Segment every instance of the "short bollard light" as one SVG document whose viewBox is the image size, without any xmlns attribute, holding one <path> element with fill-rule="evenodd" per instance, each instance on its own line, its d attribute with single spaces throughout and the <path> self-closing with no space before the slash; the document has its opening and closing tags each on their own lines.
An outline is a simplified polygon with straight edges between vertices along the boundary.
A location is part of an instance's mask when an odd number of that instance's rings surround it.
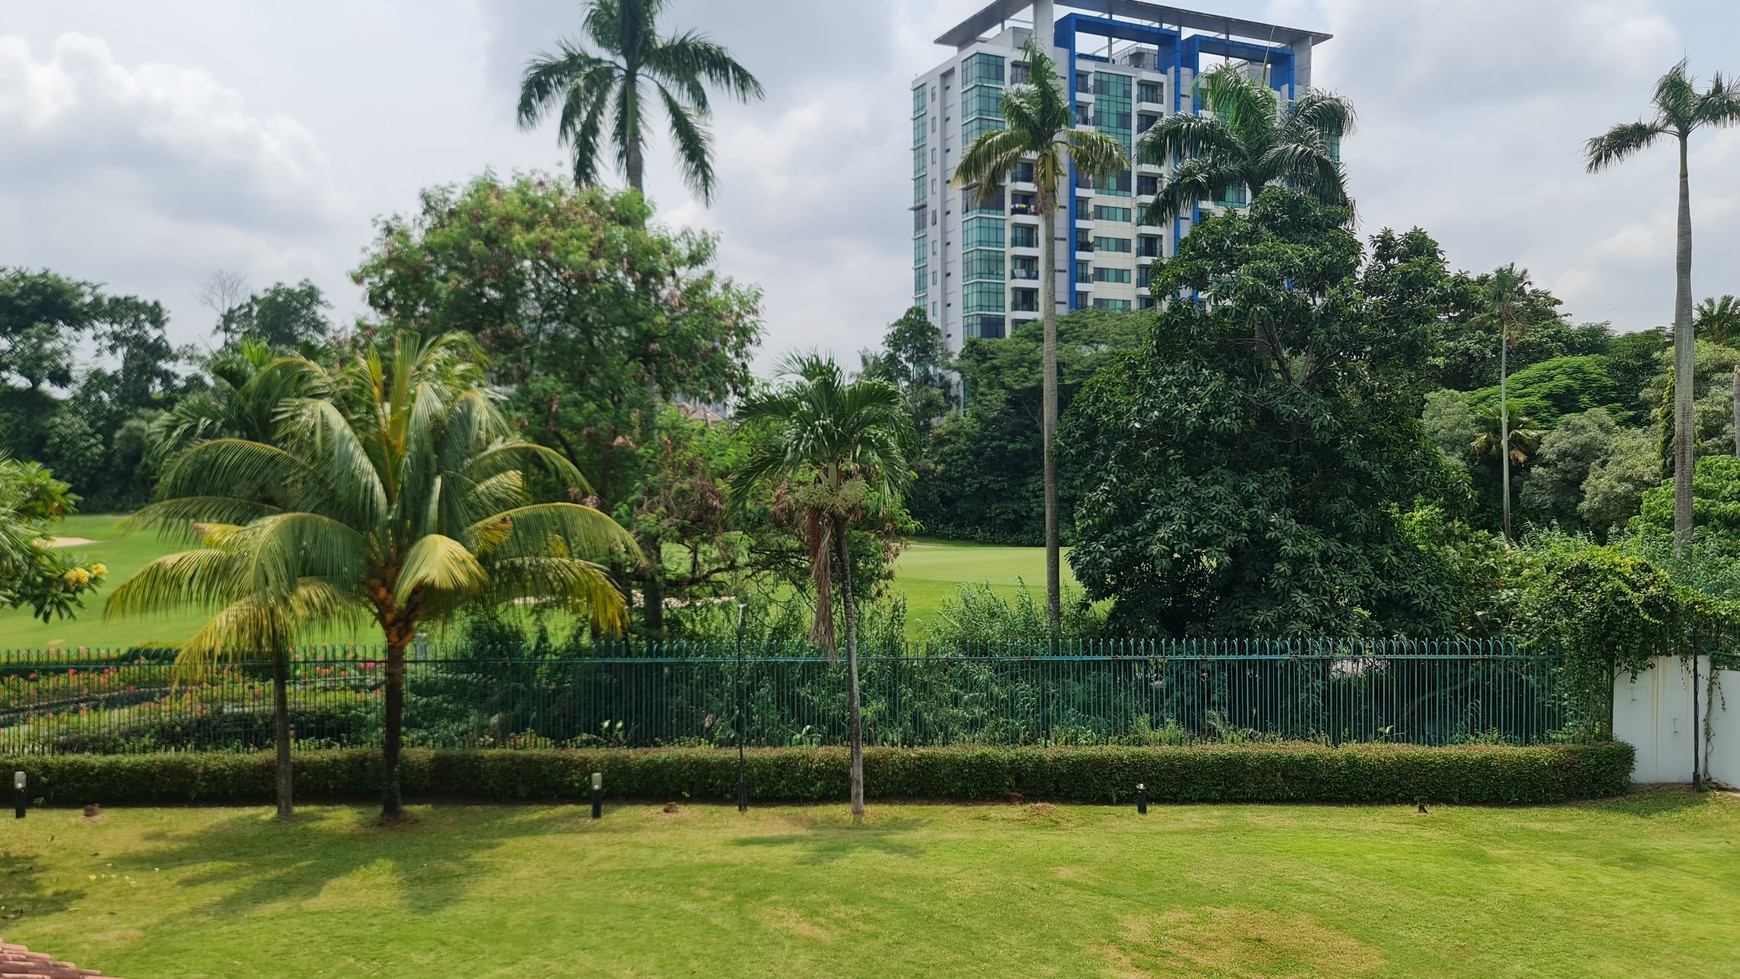
<svg viewBox="0 0 1740 979">
<path fill-rule="evenodd" d="M 601 819 L 602 805 L 602 773 L 594 772 L 591 776 L 592 795 L 591 800 L 591 819 Z"/>
<path fill-rule="evenodd" d="M 1137 810 L 1139 814 L 1146 814 L 1148 801 L 1145 783 L 1139 783 L 1137 787 Z"/>
<path fill-rule="evenodd" d="M 15 803 L 15 819 L 25 819 L 26 811 L 26 793 L 27 777 L 25 771 L 16 771 L 14 775 Z"/>
</svg>

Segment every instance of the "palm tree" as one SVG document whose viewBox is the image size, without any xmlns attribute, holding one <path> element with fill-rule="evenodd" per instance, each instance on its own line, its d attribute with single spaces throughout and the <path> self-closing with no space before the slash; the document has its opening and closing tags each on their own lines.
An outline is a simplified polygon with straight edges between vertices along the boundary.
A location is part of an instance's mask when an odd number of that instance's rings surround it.
<svg viewBox="0 0 1740 979">
<path fill-rule="evenodd" d="M 846 634 L 852 818 L 860 823 L 864 809 L 862 734 L 855 609 L 848 535 L 852 523 L 874 505 L 892 500 L 909 478 L 908 461 L 913 426 L 901 390 L 885 380 L 861 377 L 848 381 L 837 363 L 812 354 L 789 357 L 778 368 L 784 384 L 749 396 L 735 412 L 739 421 L 767 426 L 768 438 L 752 454 L 733 481 L 739 506 L 758 480 L 783 477 L 801 484 L 794 494 L 803 511 L 803 532 L 816 590 L 817 611 L 810 636 L 833 657 L 837 656 L 832 601 L 834 565 L 838 570 Z"/>
<path fill-rule="evenodd" d="M 1593 174 L 1622 162 L 1667 136 L 1677 141 L 1679 153 L 1679 182 L 1674 330 L 1674 376 L 1686 380 L 1675 388 L 1674 427 L 1675 543 L 1682 552 L 1690 546 L 1693 523 L 1694 386 L 1690 382 L 1694 369 L 1691 269 L 1692 240 L 1689 195 L 1688 156 L 1689 137 L 1696 129 L 1725 127 L 1740 122 L 1740 91 L 1730 88 L 1719 73 L 1713 78 L 1708 90 L 1699 94 L 1683 60 L 1657 81 L 1652 101 L 1656 116 L 1650 120 L 1616 125 L 1605 134 L 1585 141 L 1586 169 Z"/>
<path fill-rule="evenodd" d="M 1074 113 L 1058 75 L 1055 61 L 1031 38 L 1024 49 L 1029 66 L 1029 83 L 1010 86 L 1001 100 L 1001 112 L 1008 128 L 983 133 L 966 148 L 952 181 L 958 186 L 977 186 L 982 199 L 995 198 L 1016 166 L 1029 162 L 1033 165 L 1037 209 L 1042 219 L 1041 302 L 1043 313 L 1042 445 L 1044 477 L 1047 577 L 1047 622 L 1053 638 L 1059 633 L 1061 617 L 1059 507 L 1058 471 L 1052 444 L 1058 421 L 1055 230 L 1059 187 L 1069 188 L 1072 162 L 1075 171 L 1097 180 L 1127 169 L 1131 161 L 1124 145 L 1113 136 L 1074 129 Z"/>
<path fill-rule="evenodd" d="M 467 603 L 552 598 L 589 611 L 594 627 L 616 630 L 625 623 L 624 599 L 603 567 L 588 558 L 638 553 L 631 536 L 598 510 L 568 502 L 538 502 L 529 489 L 526 466 L 540 466 L 567 487 L 584 488 L 584 479 L 561 454 L 523 440 L 483 387 L 474 341 L 464 333 L 427 337 L 408 331 L 395 335 L 385 349 L 364 350 L 333 372 L 299 356 L 280 359 L 267 369 L 304 393 L 281 402 L 274 442 L 229 437 L 202 442 L 176 457 L 159 484 L 159 500 L 134 515 L 136 524 L 194 532 L 203 546 L 153 561 L 120 585 L 107 599 L 109 616 L 152 614 L 195 604 L 215 612 L 179 652 L 177 665 L 186 670 L 207 669 L 220 657 L 286 648 L 293 639 L 325 626 L 373 618 L 386 644 L 383 815 L 402 812 L 398 770 L 402 746 L 406 649 L 424 624 L 446 618 Z"/>
<path fill-rule="evenodd" d="M 1479 285 L 1484 309 L 1473 318 L 1473 325 L 1478 329 L 1491 329 L 1498 333 L 1500 341 L 1499 375 L 1500 395 L 1497 410 L 1499 446 L 1511 446 L 1513 434 L 1509 412 L 1508 385 L 1508 351 L 1525 335 L 1542 308 L 1527 269 L 1519 269 L 1512 263 L 1497 269 L 1489 276 L 1482 276 Z M 1506 541 L 1511 539 L 1510 502 L 1510 467 L 1514 452 L 1500 452 L 1502 475 L 1502 528 Z"/>
<path fill-rule="evenodd" d="M 667 0 L 586 0 L 581 28 L 603 56 L 590 53 L 578 42 L 562 39 L 555 54 L 540 53 L 526 64 L 517 114 L 521 129 L 531 129 L 551 113 L 559 113 L 559 140 L 572 148 L 575 182 L 583 186 L 598 183 L 606 113 L 617 164 L 634 190 L 642 192 L 649 96 L 655 94 L 664 109 L 687 186 L 706 203 L 711 201 L 714 182 L 708 84 L 720 86 L 743 102 L 764 97 L 762 85 L 722 47 L 695 30 L 668 37 L 658 33 L 657 22 Z"/>
<path fill-rule="evenodd" d="M 1719 298 L 1707 298 L 1696 305 L 1694 319 L 1694 334 L 1705 338 L 1715 343 L 1725 345 L 1732 341 L 1740 340 L 1740 301 L 1732 295 L 1725 295 Z"/>
<path fill-rule="evenodd" d="M 1485 406 L 1473 413 L 1477 434 L 1469 447 L 1476 458 L 1484 458 L 1497 453 L 1507 464 L 1524 465 L 1531 459 L 1547 433 L 1536 420 L 1520 411 L 1516 404 L 1500 404 Z"/>
<path fill-rule="evenodd" d="M 1171 115 L 1154 125 L 1139 140 L 1137 150 L 1141 162 L 1163 167 L 1177 163 L 1144 213 L 1144 223 L 1162 226 L 1184 213 L 1200 199 L 1223 200 L 1229 190 L 1244 189 L 1252 200 L 1268 185 L 1289 185 L 1330 205 L 1349 205 L 1345 169 L 1337 158 L 1336 141 L 1354 132 L 1355 114 L 1350 102 L 1332 93 L 1310 90 L 1284 104 L 1277 91 L 1239 66 L 1224 65 L 1199 75 L 1195 89 L 1208 113 Z"/>
</svg>

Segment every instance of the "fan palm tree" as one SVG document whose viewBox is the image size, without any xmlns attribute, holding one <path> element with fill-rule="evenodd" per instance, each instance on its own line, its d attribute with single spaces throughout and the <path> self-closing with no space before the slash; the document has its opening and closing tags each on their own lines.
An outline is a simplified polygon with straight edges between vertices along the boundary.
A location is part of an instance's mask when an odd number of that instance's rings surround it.
<svg viewBox="0 0 1740 979">
<path fill-rule="evenodd" d="M 1008 87 L 1001 101 L 1001 112 L 1007 128 L 983 133 L 966 148 L 952 181 L 958 186 L 977 186 L 981 199 L 995 199 L 1017 165 L 1030 162 L 1033 167 L 1037 210 L 1042 220 L 1041 305 L 1043 312 L 1042 442 L 1044 481 L 1047 577 L 1047 621 L 1053 637 L 1059 633 L 1061 617 L 1061 576 L 1058 469 L 1052 445 L 1058 420 L 1055 238 L 1059 188 L 1069 189 L 1071 168 L 1096 181 L 1129 168 L 1130 157 L 1121 141 L 1108 135 L 1074 129 L 1074 114 L 1052 58 L 1031 38 L 1023 50 L 1029 65 L 1029 82 Z"/>
<path fill-rule="evenodd" d="M 1519 269 L 1512 263 L 1496 269 L 1491 275 L 1482 276 L 1478 284 L 1484 309 L 1474 317 L 1472 324 L 1479 330 L 1489 329 L 1498 334 L 1500 351 L 1499 366 L 1500 394 L 1497 410 L 1499 446 L 1513 445 L 1508 392 L 1508 351 L 1524 337 L 1543 308 L 1526 269 Z M 1502 527 L 1505 540 L 1511 540 L 1510 501 L 1510 468 L 1514 452 L 1501 452 L 1502 484 Z"/>
<path fill-rule="evenodd" d="M 583 32 L 603 55 L 590 53 L 579 41 L 559 40 L 556 53 L 541 53 L 528 62 L 523 75 L 518 110 L 520 128 L 529 130 L 551 114 L 559 114 L 559 140 L 572 149 L 575 182 L 584 186 L 599 182 L 601 145 L 607 124 L 618 167 L 634 190 L 642 192 L 649 103 L 655 97 L 663 107 L 687 186 L 706 203 L 711 201 L 714 183 L 708 85 L 717 85 L 744 102 L 765 96 L 760 82 L 719 45 L 695 30 L 668 37 L 658 32 L 657 22 L 667 0 L 586 0 L 582 22 Z"/>
<path fill-rule="evenodd" d="M 1526 464 L 1533 456 L 1547 432 L 1533 417 L 1523 414 L 1515 403 L 1507 405 L 1497 404 L 1486 406 L 1474 412 L 1477 435 L 1469 447 L 1477 458 L 1485 458 L 1496 453 L 1509 462 L 1520 466 Z M 1508 446 L 1508 450 L 1500 451 L 1503 446 Z"/>
<path fill-rule="evenodd" d="M 217 658 L 285 648 L 293 639 L 324 626 L 373 619 L 386 641 L 383 814 L 396 816 L 402 808 L 398 771 L 402 746 L 406 649 L 424 624 L 446 618 L 467 603 L 532 598 L 557 600 L 588 612 L 595 627 L 612 631 L 625 623 L 624 598 L 596 558 L 638 553 L 631 536 L 598 510 L 568 502 L 538 502 L 528 484 L 526 467 L 539 466 L 569 488 L 584 488 L 584 479 L 561 454 L 522 439 L 483 386 L 474 341 L 462 333 L 427 337 L 409 331 L 396 334 L 384 350 L 364 350 L 334 372 L 299 357 L 282 358 L 266 370 L 302 393 L 280 402 L 273 442 L 228 437 L 203 442 L 178 455 L 160 480 L 159 499 L 134 516 L 136 524 L 193 532 L 202 546 L 152 561 L 113 591 L 106 606 L 109 616 L 153 614 L 193 605 L 215 612 L 179 652 L 177 665 L 186 670 L 208 669 Z"/>
<path fill-rule="evenodd" d="M 1159 225 L 1169 223 L 1202 199 L 1223 200 L 1229 190 L 1243 189 L 1253 200 L 1267 185 L 1288 185 L 1330 205 L 1349 205 L 1346 170 L 1336 157 L 1335 141 L 1354 132 L 1355 114 L 1350 102 L 1332 93 L 1310 90 L 1284 104 L 1278 92 L 1240 66 L 1224 65 L 1199 75 L 1195 87 L 1206 113 L 1170 115 L 1150 128 L 1137 143 L 1138 160 L 1161 167 L 1176 163 L 1145 211 L 1144 223 Z"/>
<path fill-rule="evenodd" d="M 1679 153 L 1674 340 L 1674 376 L 1688 380 L 1694 372 L 1694 331 L 1691 277 L 1692 241 L 1689 195 L 1688 152 L 1690 134 L 1701 128 L 1718 128 L 1740 123 L 1740 91 L 1730 87 L 1719 73 L 1701 94 L 1687 73 L 1688 63 L 1682 60 L 1657 81 L 1652 101 L 1655 112 L 1653 119 L 1616 125 L 1606 133 L 1585 141 L 1586 168 L 1592 174 L 1616 165 L 1667 137 L 1676 141 Z M 1674 424 L 1675 543 L 1682 552 L 1690 546 L 1693 524 L 1694 386 L 1688 381 L 1675 387 Z"/>
<path fill-rule="evenodd" d="M 781 386 L 753 394 L 740 405 L 735 416 L 742 422 L 767 426 L 768 438 L 755 450 L 733 480 L 738 506 L 759 480 L 785 478 L 799 485 L 794 495 L 803 512 L 803 533 L 816 589 L 817 610 L 810 636 L 833 657 L 837 655 L 832 596 L 836 565 L 846 634 L 852 818 L 860 823 L 864 809 L 861 706 L 857 656 L 857 630 L 848 535 L 851 525 L 872 506 L 892 500 L 910 477 L 908 458 L 913 436 L 911 419 L 901 390 L 885 380 L 861 377 L 850 381 L 836 362 L 812 354 L 790 357 L 780 365 Z"/>
</svg>

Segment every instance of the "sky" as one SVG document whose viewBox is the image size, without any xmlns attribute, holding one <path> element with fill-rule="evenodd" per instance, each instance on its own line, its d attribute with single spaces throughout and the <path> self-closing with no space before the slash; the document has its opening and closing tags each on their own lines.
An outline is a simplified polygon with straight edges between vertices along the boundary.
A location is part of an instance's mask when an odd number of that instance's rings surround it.
<svg viewBox="0 0 1740 979">
<path fill-rule="evenodd" d="M 579 29 L 577 0 L 301 0 L 295 4 L 221 0 L 0 0 L 0 266 L 43 267 L 165 303 L 176 343 L 206 342 L 213 318 L 195 296 L 214 269 L 241 271 L 254 288 L 308 277 L 328 292 L 342 321 L 366 312 L 351 278 L 381 216 L 414 209 L 418 189 L 480 174 L 568 168 L 552 127 L 522 133 L 514 123 L 518 76 L 529 56 Z M 1676 153 L 1665 145 L 1600 176 L 1583 172 L 1582 140 L 1644 114 L 1654 80 L 1683 56 L 1702 79 L 1719 70 L 1740 75 L 1740 5 L 1728 0 L 1204 0 L 1193 8 L 1333 33 L 1314 55 L 1313 83 L 1351 99 L 1360 127 L 1343 145 L 1363 232 L 1422 226 L 1442 244 L 1452 267 L 1479 271 L 1515 261 L 1561 298 L 1572 318 L 1640 330 L 1672 319 Z M 647 182 L 661 221 L 719 233 L 721 269 L 764 290 L 763 368 L 790 350 L 818 348 L 854 360 L 910 302 L 910 81 L 948 54 L 932 40 L 986 0 L 670 0 L 665 27 L 707 31 L 764 82 L 767 100 L 746 106 L 716 99 L 718 195 L 710 209 L 690 198 L 660 143 L 652 147 Z M 1740 291 L 1740 128 L 1701 134 L 1691 148 L 1696 297 Z"/>
</svg>

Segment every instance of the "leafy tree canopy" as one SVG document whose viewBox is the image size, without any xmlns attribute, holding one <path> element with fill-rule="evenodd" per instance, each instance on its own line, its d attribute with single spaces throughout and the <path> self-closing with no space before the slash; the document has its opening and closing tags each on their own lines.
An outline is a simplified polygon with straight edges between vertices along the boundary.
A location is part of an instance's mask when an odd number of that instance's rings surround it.
<svg viewBox="0 0 1740 979">
<path fill-rule="evenodd" d="M 1157 292 L 1214 299 L 1170 302 L 1142 348 L 1087 383 L 1069 412 L 1061 445 L 1082 486 L 1072 564 L 1090 598 L 1112 600 L 1111 627 L 1133 633 L 1278 635 L 1431 632 L 1445 627 L 1452 604 L 1430 555 L 1408 542 L 1396 512 L 1443 485 L 1443 467 L 1416 414 L 1429 379 L 1422 367 L 1440 311 L 1420 303 L 1410 283 L 1443 275 L 1441 250 L 1423 231 L 1390 237 L 1369 261 L 1345 225 L 1347 213 L 1286 190 L 1269 190 L 1243 215 L 1218 216 L 1195 229 L 1160 275 Z"/>
<path fill-rule="evenodd" d="M 880 351 L 862 351 L 862 376 L 883 379 L 897 386 L 905 395 L 917 433 L 922 437 L 928 436 L 935 423 L 956 406 L 954 387 L 948 374 L 954 360 L 940 329 L 930 322 L 922 308 L 914 306 L 888 327 Z"/>
<path fill-rule="evenodd" d="M 1610 407 L 1616 414 L 1624 411 L 1617 386 L 1608 371 L 1606 358 L 1598 354 L 1570 357 L 1559 357 L 1516 370 L 1508 379 L 1509 395 L 1514 411 L 1521 410 L 1547 429 L 1556 425 L 1562 416 L 1582 413 L 1595 408 Z M 1496 385 L 1469 392 L 1470 408 L 1477 412 L 1497 406 L 1500 388 Z"/>
</svg>

